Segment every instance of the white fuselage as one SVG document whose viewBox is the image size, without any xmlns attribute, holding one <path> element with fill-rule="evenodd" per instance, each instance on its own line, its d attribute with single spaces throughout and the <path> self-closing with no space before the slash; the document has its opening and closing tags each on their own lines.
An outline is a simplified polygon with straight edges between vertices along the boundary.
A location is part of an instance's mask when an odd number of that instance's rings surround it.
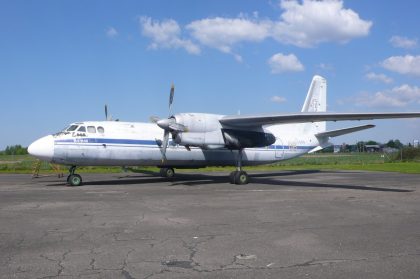
<svg viewBox="0 0 420 279">
<path fill-rule="evenodd" d="M 155 124 L 150 123 L 128 122 L 100 121 L 98 122 L 83 122 L 71 124 L 85 127 L 86 133 L 77 130 L 58 133 L 42 138 L 32 144 L 29 149 L 31 153 L 41 159 L 60 164 L 82 166 L 156 166 L 189 167 L 220 166 L 235 165 L 237 161 L 238 151 L 225 148 L 209 149 L 197 147 L 190 147 L 189 150 L 184 146 L 170 142 L 166 152 L 166 160 L 163 162 L 160 143 L 164 132 Z M 314 134 L 307 130 L 308 125 L 315 125 L 312 123 L 298 124 L 272 125 L 263 128 L 276 137 L 276 142 L 270 146 L 258 148 L 247 148 L 243 149 L 242 165 L 253 165 L 266 164 L 299 156 L 309 152 L 320 144 Z"/>
</svg>

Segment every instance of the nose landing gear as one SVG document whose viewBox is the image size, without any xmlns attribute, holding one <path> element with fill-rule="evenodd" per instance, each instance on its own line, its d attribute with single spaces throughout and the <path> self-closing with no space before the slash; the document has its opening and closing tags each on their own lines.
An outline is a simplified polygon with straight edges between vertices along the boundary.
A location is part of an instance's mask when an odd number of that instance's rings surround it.
<svg viewBox="0 0 420 279">
<path fill-rule="evenodd" d="M 74 173 L 76 169 L 76 166 L 72 166 L 71 168 L 70 166 L 69 173 L 70 173 L 68 177 L 67 178 L 67 183 L 71 186 L 80 186 L 82 183 L 82 179 L 80 175 Z"/>
</svg>

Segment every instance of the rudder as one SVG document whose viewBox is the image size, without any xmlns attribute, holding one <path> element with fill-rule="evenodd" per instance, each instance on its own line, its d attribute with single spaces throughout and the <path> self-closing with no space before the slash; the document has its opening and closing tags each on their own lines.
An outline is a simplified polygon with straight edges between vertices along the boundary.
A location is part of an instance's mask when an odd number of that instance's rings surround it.
<svg viewBox="0 0 420 279">
<path fill-rule="evenodd" d="M 316 74 L 313 78 L 310 86 L 304 103 L 301 112 L 327 112 L 327 84 L 326 79 Z M 304 129 L 307 133 L 310 130 L 314 132 L 322 132 L 326 130 L 326 122 L 316 122 L 314 123 L 307 123 Z"/>
<path fill-rule="evenodd" d="M 310 86 L 304 103 L 301 112 L 326 112 L 327 107 L 326 98 L 327 83 L 325 78 L 321 77 L 322 76 L 315 75 L 313 78 Z"/>
</svg>

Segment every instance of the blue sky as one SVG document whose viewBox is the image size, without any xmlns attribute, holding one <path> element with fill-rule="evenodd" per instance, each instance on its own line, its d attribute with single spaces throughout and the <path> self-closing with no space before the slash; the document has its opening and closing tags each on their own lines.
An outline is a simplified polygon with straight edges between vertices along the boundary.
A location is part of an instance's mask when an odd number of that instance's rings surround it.
<svg viewBox="0 0 420 279">
<path fill-rule="evenodd" d="M 41 136 L 55 132 L 72 122 L 104 119 L 104 104 L 108 104 L 112 117 L 127 121 L 148 121 L 150 115 L 168 116 L 167 103 L 171 82 L 176 83 L 174 112 L 204 112 L 226 114 L 246 114 L 299 111 L 313 75 L 318 74 L 328 79 L 328 110 L 337 112 L 388 111 L 420 111 L 420 67 L 419 19 L 420 2 L 412 0 L 394 1 L 215 1 L 0 1 L 0 114 L 3 124 L 0 140 L 0 150 L 11 144 L 27 145 Z M 334 139 L 335 143 L 374 139 L 382 142 L 397 138 L 405 142 L 420 138 L 420 121 L 416 120 L 368 121 L 378 126 L 373 129 Z M 355 125 L 350 121 L 328 125 L 330 129 Z"/>
</svg>

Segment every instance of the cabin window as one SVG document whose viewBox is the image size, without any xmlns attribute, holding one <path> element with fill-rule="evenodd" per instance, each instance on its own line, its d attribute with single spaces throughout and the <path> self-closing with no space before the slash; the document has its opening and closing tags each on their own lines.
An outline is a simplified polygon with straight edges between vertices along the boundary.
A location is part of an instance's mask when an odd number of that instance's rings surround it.
<svg viewBox="0 0 420 279">
<path fill-rule="evenodd" d="M 75 131 L 78 127 L 78 125 L 71 125 L 67 130 L 68 132 Z"/>
<path fill-rule="evenodd" d="M 96 133 L 96 128 L 93 126 L 88 126 L 87 129 L 88 132 L 91 133 Z"/>
<path fill-rule="evenodd" d="M 86 130 L 85 126 L 80 126 L 78 130 L 76 131 L 81 132 L 86 132 Z"/>
<path fill-rule="evenodd" d="M 104 131 L 104 128 L 100 126 L 98 126 L 97 129 L 98 133 L 102 133 L 103 135 Z"/>
</svg>

